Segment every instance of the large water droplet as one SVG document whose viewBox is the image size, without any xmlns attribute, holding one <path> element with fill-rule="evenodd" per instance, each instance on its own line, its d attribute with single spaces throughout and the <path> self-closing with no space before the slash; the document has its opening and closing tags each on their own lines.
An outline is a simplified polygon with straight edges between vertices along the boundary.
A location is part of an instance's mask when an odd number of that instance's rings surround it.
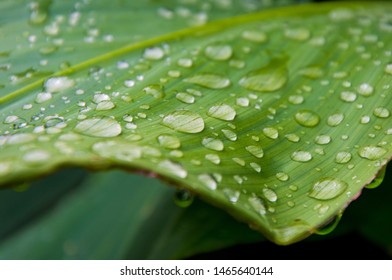
<svg viewBox="0 0 392 280">
<path fill-rule="evenodd" d="M 383 107 L 378 107 L 374 109 L 373 114 L 375 116 L 381 118 L 388 118 L 390 116 L 390 112 L 387 108 Z"/>
<path fill-rule="evenodd" d="M 257 158 L 262 158 L 264 156 L 264 152 L 262 148 L 260 146 L 250 145 L 245 148 L 248 152 Z"/>
<path fill-rule="evenodd" d="M 357 95 L 354 92 L 344 91 L 340 93 L 340 99 L 345 102 L 349 103 L 353 102 L 357 99 Z"/>
<path fill-rule="evenodd" d="M 169 160 L 164 160 L 159 163 L 158 166 L 162 171 L 162 172 L 166 172 L 174 175 L 180 178 L 186 178 L 187 176 L 187 172 L 180 164 L 173 162 Z"/>
<path fill-rule="evenodd" d="M 186 82 L 192 83 L 198 85 L 211 89 L 220 89 L 228 87 L 231 83 L 229 79 L 220 75 L 207 73 L 203 73 L 205 74 L 198 74 L 185 79 L 183 80 Z"/>
<path fill-rule="evenodd" d="M 184 103 L 191 104 L 195 102 L 195 97 L 192 95 L 184 92 L 180 92 L 176 94 L 176 98 L 180 101 Z"/>
<path fill-rule="evenodd" d="M 203 138 L 202 143 L 203 146 L 209 149 L 217 151 L 222 151 L 224 149 L 224 145 L 222 141 L 218 139 L 207 137 L 208 138 Z"/>
<path fill-rule="evenodd" d="M 319 115 L 312 111 L 308 110 L 300 110 L 295 114 L 294 118 L 298 124 L 299 124 L 305 127 L 314 127 L 318 125 L 320 121 L 320 119 Z"/>
<path fill-rule="evenodd" d="M 335 158 L 335 162 L 340 163 L 346 163 L 350 161 L 352 157 L 351 153 L 349 152 L 342 151 L 342 152 L 337 153 L 336 157 Z"/>
<path fill-rule="evenodd" d="M 363 158 L 365 158 L 371 160 L 377 160 L 379 159 L 387 153 L 387 151 L 385 148 L 374 146 L 366 146 L 364 147 L 363 147 L 358 150 L 358 154 Z"/>
<path fill-rule="evenodd" d="M 271 139 L 277 139 L 279 137 L 279 133 L 277 129 L 272 127 L 265 127 L 267 128 L 263 128 L 263 134 L 267 137 Z"/>
<path fill-rule="evenodd" d="M 178 110 L 164 117 L 162 121 L 162 124 L 172 129 L 180 132 L 189 133 L 197 133 L 203 131 L 204 127 L 204 121 L 200 115 L 191 111 L 185 110 Z"/>
<path fill-rule="evenodd" d="M 162 48 L 158 47 L 152 47 L 144 50 L 143 57 L 150 60 L 159 60 L 163 58 L 164 54 L 164 52 Z"/>
<path fill-rule="evenodd" d="M 277 200 L 277 194 L 272 189 L 268 188 L 263 188 L 262 190 L 265 197 L 268 201 L 272 202 L 276 202 Z"/>
<path fill-rule="evenodd" d="M 158 141 L 161 146 L 165 148 L 172 149 L 176 149 L 180 147 L 181 145 L 181 143 L 179 139 L 175 136 L 167 134 L 163 134 L 159 136 L 158 137 Z"/>
<path fill-rule="evenodd" d="M 331 137 L 328 135 L 318 135 L 317 137 L 316 135 L 315 142 L 316 144 L 323 145 L 329 144 L 331 141 Z"/>
<path fill-rule="evenodd" d="M 338 179 L 330 178 L 323 178 L 315 183 L 312 187 L 308 195 L 310 197 L 320 200 L 329 200 L 337 197 L 343 193 L 346 189 L 348 186 L 348 184 Z"/>
<path fill-rule="evenodd" d="M 234 119 L 236 115 L 236 111 L 230 106 L 225 104 L 221 104 L 210 107 L 210 108 L 207 113 L 208 116 L 216 118 L 222 120 L 230 121 Z"/>
<path fill-rule="evenodd" d="M 231 141 L 236 141 L 237 139 L 237 134 L 230 130 L 226 129 L 222 129 L 222 132 L 227 139 Z"/>
<path fill-rule="evenodd" d="M 291 158 L 293 160 L 299 162 L 307 162 L 311 160 L 312 158 L 312 154 L 310 152 L 304 151 L 296 151 L 292 153 Z"/>
<path fill-rule="evenodd" d="M 361 95 L 366 97 L 371 96 L 374 92 L 374 88 L 372 86 L 367 83 L 364 83 L 362 84 L 358 87 L 357 92 Z"/>
<path fill-rule="evenodd" d="M 342 113 L 338 113 L 336 114 L 330 115 L 327 120 L 327 124 L 332 127 L 338 126 L 344 119 L 344 115 Z"/>
<path fill-rule="evenodd" d="M 113 109 L 115 106 L 115 104 L 113 102 L 109 101 L 103 101 L 99 103 L 98 103 L 96 107 L 96 111 L 105 111 Z"/>
<path fill-rule="evenodd" d="M 230 45 L 222 44 L 214 44 L 216 45 L 211 45 L 206 47 L 205 51 L 205 55 L 209 58 L 213 60 L 222 61 L 227 60 L 232 56 L 233 52 L 232 48 Z"/>
<path fill-rule="evenodd" d="M 76 125 L 75 129 L 78 133 L 83 134 L 88 136 L 99 137 L 114 137 L 120 135 L 122 131 L 120 124 L 114 119 L 107 117 L 95 117 L 93 118 L 86 119 L 80 122 Z"/>
<path fill-rule="evenodd" d="M 176 205 L 182 208 L 184 208 L 189 207 L 192 203 L 194 199 L 194 197 L 188 190 L 184 189 L 178 189 L 174 194 L 173 199 Z"/>
<path fill-rule="evenodd" d="M 202 174 L 198 176 L 198 180 L 206 187 L 212 190 L 215 190 L 217 188 L 217 184 L 215 180 L 208 174 Z"/>
<path fill-rule="evenodd" d="M 288 79 L 288 72 L 286 66 L 286 59 L 272 59 L 270 63 L 263 67 L 259 69 L 249 72 L 247 75 L 240 79 L 239 84 L 243 87 L 249 90 L 253 90 L 261 92 L 271 92 L 276 91 L 282 88 L 286 83 Z"/>
<path fill-rule="evenodd" d="M 60 92 L 69 88 L 73 87 L 75 84 L 75 82 L 67 77 L 63 76 L 59 76 L 61 77 L 54 77 L 50 78 L 45 81 L 44 86 L 46 91 L 52 93 Z"/>
</svg>

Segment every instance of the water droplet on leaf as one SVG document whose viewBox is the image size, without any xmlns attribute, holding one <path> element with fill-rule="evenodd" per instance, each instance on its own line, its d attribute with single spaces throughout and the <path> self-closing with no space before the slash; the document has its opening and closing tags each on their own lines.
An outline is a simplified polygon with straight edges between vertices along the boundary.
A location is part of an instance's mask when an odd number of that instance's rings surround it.
<svg viewBox="0 0 392 280">
<path fill-rule="evenodd" d="M 122 131 L 120 124 L 114 119 L 107 117 L 96 117 L 92 118 L 86 119 L 80 122 L 76 125 L 75 129 L 78 133 L 89 136 L 98 137 L 114 137 L 120 135 Z"/>
<path fill-rule="evenodd" d="M 218 119 L 223 120 L 229 121 L 234 120 L 235 116 L 236 116 L 236 112 L 231 106 L 224 104 L 220 104 L 210 107 L 210 108 L 207 113 L 208 116 Z"/>
<path fill-rule="evenodd" d="M 323 178 L 315 183 L 312 187 L 308 195 L 310 197 L 320 200 L 329 200 L 337 197 L 343 193 L 347 188 L 348 184 L 338 179 L 328 178 Z"/>
<path fill-rule="evenodd" d="M 191 111 L 185 110 L 178 110 L 164 117 L 162 121 L 162 124 L 172 129 L 180 132 L 189 133 L 198 133 L 204 130 L 204 121 L 200 115 Z"/>
</svg>

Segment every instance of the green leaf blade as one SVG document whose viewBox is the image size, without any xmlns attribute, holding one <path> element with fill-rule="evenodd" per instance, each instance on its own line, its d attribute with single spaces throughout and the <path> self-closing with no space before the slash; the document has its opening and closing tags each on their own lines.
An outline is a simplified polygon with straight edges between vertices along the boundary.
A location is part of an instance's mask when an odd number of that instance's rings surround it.
<svg viewBox="0 0 392 280">
<path fill-rule="evenodd" d="M 392 76 L 389 69 L 391 38 L 387 19 L 391 12 L 391 6 L 386 4 L 327 4 L 302 6 L 294 10 L 287 8 L 225 20 L 152 38 L 109 52 L 58 73 L 54 79 L 55 89 L 36 82 L 2 99 L 5 106 L 2 110 L 0 170 L 2 184 L 47 173 L 63 165 L 77 165 L 98 169 L 118 166 L 123 168 L 148 170 L 188 189 L 250 224 L 276 243 L 288 244 L 306 237 L 343 210 L 390 160 L 392 154 L 390 125 L 391 97 L 388 91 Z M 177 145 L 164 145 L 159 139 L 168 135 Z M 40 102 L 38 94 L 51 91 L 50 99 Z"/>
</svg>

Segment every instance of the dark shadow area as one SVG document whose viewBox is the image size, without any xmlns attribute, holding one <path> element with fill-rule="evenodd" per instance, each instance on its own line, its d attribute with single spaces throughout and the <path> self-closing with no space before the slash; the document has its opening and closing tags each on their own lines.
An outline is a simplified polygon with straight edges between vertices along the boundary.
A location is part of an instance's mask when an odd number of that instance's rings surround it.
<svg viewBox="0 0 392 280">
<path fill-rule="evenodd" d="M 236 259 L 263 260 L 313 260 L 355 260 L 380 259 L 387 260 L 392 258 L 383 249 L 363 238 L 357 234 L 353 233 L 331 239 L 317 242 L 302 242 L 288 246 L 279 246 L 269 242 L 265 242 L 236 246 L 210 253 L 196 255 L 191 258 L 196 260 L 207 259 L 215 259 L 232 260 Z"/>
</svg>

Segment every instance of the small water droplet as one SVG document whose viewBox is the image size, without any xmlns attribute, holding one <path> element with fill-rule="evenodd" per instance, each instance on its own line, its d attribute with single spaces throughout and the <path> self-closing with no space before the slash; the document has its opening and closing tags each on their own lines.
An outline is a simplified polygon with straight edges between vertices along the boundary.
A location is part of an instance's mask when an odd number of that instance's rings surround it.
<svg viewBox="0 0 392 280">
<path fill-rule="evenodd" d="M 283 172 L 279 172 L 277 173 L 276 174 L 276 178 L 281 181 L 285 182 L 285 181 L 289 180 L 289 175 Z"/>
<path fill-rule="evenodd" d="M 201 174 L 198 176 L 198 180 L 206 187 L 212 190 L 216 190 L 217 186 L 217 182 L 208 174 Z"/>
<path fill-rule="evenodd" d="M 238 191 L 226 188 L 222 190 L 224 194 L 231 203 L 236 203 L 238 200 L 240 196 L 240 192 Z"/>
<path fill-rule="evenodd" d="M 232 55 L 233 53 L 232 47 L 230 45 L 222 44 L 214 44 L 216 45 L 211 45 L 206 47 L 205 52 L 204 52 L 207 58 L 208 57 L 210 59 L 220 61 L 228 60 Z"/>
<path fill-rule="evenodd" d="M 352 156 L 350 152 L 345 152 L 344 151 L 337 153 L 337 154 L 335 158 L 335 162 L 337 163 L 341 163 L 341 164 L 349 162 L 351 160 Z"/>
<path fill-rule="evenodd" d="M 175 193 L 174 194 L 173 199 L 176 205 L 182 208 L 185 208 L 190 206 L 194 200 L 194 197 L 188 190 L 184 189 L 177 189 Z"/>
<path fill-rule="evenodd" d="M 259 69 L 249 72 L 247 75 L 240 79 L 239 84 L 243 87 L 247 89 L 262 92 L 273 92 L 278 90 L 282 88 L 286 83 L 288 79 L 288 72 L 286 66 L 286 59 L 272 59 L 269 64 Z"/>
<path fill-rule="evenodd" d="M 267 128 L 263 128 L 263 134 L 267 137 L 271 139 L 277 139 L 279 137 L 279 133 L 277 129 L 272 127 L 265 127 Z"/>
<path fill-rule="evenodd" d="M 260 173 L 261 171 L 261 166 L 258 164 L 254 162 L 251 162 L 250 165 L 257 173 Z"/>
<path fill-rule="evenodd" d="M 63 76 L 58 76 L 60 77 L 53 77 L 46 80 L 44 84 L 45 89 L 47 92 L 54 93 L 60 92 L 72 87 L 75 85 L 75 82 L 71 79 L 67 77 Z"/>
<path fill-rule="evenodd" d="M 78 123 L 75 127 L 75 131 L 81 134 L 89 136 L 98 137 L 114 137 L 120 135 L 122 131 L 120 124 L 114 119 L 107 117 L 96 117 L 92 118 L 86 119 Z"/>
<path fill-rule="evenodd" d="M 295 105 L 302 104 L 304 101 L 304 97 L 300 95 L 291 95 L 288 100 L 290 103 Z"/>
<path fill-rule="evenodd" d="M 187 171 L 179 164 L 169 160 L 162 160 L 158 165 L 158 166 L 162 172 L 166 172 L 174 175 L 180 178 L 186 178 L 187 176 Z"/>
<path fill-rule="evenodd" d="M 236 111 L 230 106 L 226 104 L 220 104 L 210 107 L 210 108 L 207 113 L 208 116 L 218 119 L 223 120 L 230 121 L 234 120 L 234 119 L 236 115 Z"/>
<path fill-rule="evenodd" d="M 221 89 L 229 87 L 231 83 L 229 79 L 220 75 L 207 73 L 203 73 L 205 74 L 198 74 L 185 79 L 183 80 L 186 82 L 192 83 L 201 86 L 211 89 Z"/>
<path fill-rule="evenodd" d="M 300 73 L 299 74 L 308 78 L 315 79 L 319 78 L 324 76 L 324 71 L 319 67 L 315 66 L 312 66 L 301 69 L 298 73 Z"/>
<path fill-rule="evenodd" d="M 217 151 L 223 151 L 224 147 L 224 145 L 222 141 L 221 140 L 209 137 L 205 138 L 203 138 L 202 143 L 203 146 L 209 149 Z"/>
<path fill-rule="evenodd" d="M 277 194 L 272 189 L 268 188 L 263 188 L 262 190 L 265 197 L 268 201 L 272 202 L 276 202 L 277 200 Z"/>
<path fill-rule="evenodd" d="M 50 153 L 44 150 L 40 150 L 36 149 L 38 150 L 32 150 L 28 152 L 23 155 L 23 160 L 27 163 L 32 165 L 39 164 L 47 163 L 51 156 Z"/>
<path fill-rule="evenodd" d="M 308 110 L 300 110 L 294 115 L 294 119 L 295 119 L 297 123 L 305 127 L 314 127 L 318 125 L 320 121 L 320 119 L 319 115 L 312 111 Z"/>
<path fill-rule="evenodd" d="M 105 111 L 110 110 L 114 108 L 115 108 L 115 106 L 113 102 L 109 101 L 103 101 L 99 103 L 98 103 L 96 107 L 96 111 Z"/>
<path fill-rule="evenodd" d="M 294 134 L 289 134 L 285 135 L 285 138 L 289 141 L 295 143 L 299 142 L 300 141 L 300 137 L 298 135 Z"/>
<path fill-rule="evenodd" d="M 289 201 L 288 200 L 287 205 L 292 208 L 293 207 L 295 206 L 295 202 L 291 201 Z"/>
<path fill-rule="evenodd" d="M 52 99 L 52 94 L 49 92 L 40 92 L 42 93 L 38 93 L 36 97 L 35 102 L 39 104 L 49 100 Z"/>
<path fill-rule="evenodd" d="M 328 135 L 318 135 L 317 137 L 316 135 L 315 142 L 316 144 L 323 145 L 329 144 L 331 141 L 331 137 Z"/>
<path fill-rule="evenodd" d="M 144 50 L 143 57 L 150 60 L 159 60 L 163 58 L 165 54 L 162 48 L 156 46 L 154 47 L 147 48 Z"/>
<path fill-rule="evenodd" d="M 205 158 L 214 164 L 218 165 L 218 163 L 219 165 L 221 161 L 219 156 L 215 154 L 209 154 L 205 155 Z"/>
<path fill-rule="evenodd" d="M 357 98 L 357 95 L 353 92 L 343 91 L 342 93 L 341 91 L 340 98 L 341 100 L 348 103 L 354 102 Z"/>
<path fill-rule="evenodd" d="M 363 147 L 358 150 L 358 154 L 363 158 L 365 158 L 371 160 L 377 160 L 379 159 L 387 153 L 387 151 L 385 148 L 374 146 L 366 146 L 364 147 Z"/>
<path fill-rule="evenodd" d="M 289 188 L 291 191 L 296 192 L 298 189 L 299 188 L 295 185 L 290 185 Z"/>
<path fill-rule="evenodd" d="M 304 41 L 310 38 L 310 32 L 308 29 L 302 28 L 291 28 L 285 30 L 285 35 L 287 38 L 299 41 Z"/>
<path fill-rule="evenodd" d="M 185 68 L 189 68 L 192 67 L 193 63 L 192 59 L 188 58 L 180 58 L 179 60 L 178 58 L 177 65 Z"/>
<path fill-rule="evenodd" d="M 266 214 L 266 209 L 263 201 L 258 197 L 251 197 L 247 199 L 250 205 L 258 214 L 262 215 L 262 216 Z"/>
<path fill-rule="evenodd" d="M 198 133 L 204 130 L 204 121 L 200 115 L 191 111 L 185 110 L 178 110 L 164 117 L 162 121 L 162 124 L 172 129 L 180 132 L 189 133 Z"/>
<path fill-rule="evenodd" d="M 128 162 L 132 162 L 136 159 L 139 159 L 142 155 L 142 147 L 132 144 L 114 141 L 106 141 L 104 142 L 98 142 L 94 144 L 92 148 L 95 153 L 104 158 L 113 159 Z"/>
<path fill-rule="evenodd" d="M 366 124 L 370 122 L 370 116 L 362 116 L 360 120 L 361 125 L 362 124 Z"/>
<path fill-rule="evenodd" d="M 245 149 L 251 154 L 255 157 L 258 158 L 262 158 L 264 156 L 264 152 L 262 148 L 260 146 L 250 145 L 251 146 L 247 146 Z"/>
<path fill-rule="evenodd" d="M 304 151 L 296 151 L 292 153 L 291 158 L 293 160 L 299 162 L 307 162 L 311 160 L 312 158 L 312 154 L 310 152 Z"/>
<path fill-rule="evenodd" d="M 338 126 L 344 119 L 344 114 L 340 113 L 338 113 L 336 114 L 330 115 L 327 120 L 327 124 L 332 127 Z"/>
<path fill-rule="evenodd" d="M 176 94 L 176 98 L 180 101 L 187 104 L 191 104 L 195 102 L 195 97 L 192 95 L 184 92 L 180 92 Z"/>
<path fill-rule="evenodd" d="M 163 87 L 161 85 L 157 84 L 153 84 L 148 86 L 144 88 L 143 87 L 143 91 L 147 94 L 152 96 L 157 99 L 160 99 L 164 97 Z"/>
<path fill-rule="evenodd" d="M 383 107 L 378 107 L 374 109 L 373 114 L 375 116 L 379 118 L 388 118 L 390 116 L 390 112 L 387 108 Z"/>
<path fill-rule="evenodd" d="M 233 142 L 237 140 L 237 136 L 236 133 L 235 133 L 232 131 L 227 129 L 223 129 L 221 130 L 224 135 L 228 140 L 233 141 Z"/>
<path fill-rule="evenodd" d="M 249 105 L 249 99 L 245 97 L 240 97 L 242 98 L 237 98 L 236 103 L 239 106 L 244 107 L 248 107 Z"/>
<path fill-rule="evenodd" d="M 246 30 L 242 32 L 242 38 L 243 38 L 250 41 L 258 43 L 262 43 L 266 41 L 267 41 L 267 37 L 265 33 L 260 31 L 254 30 Z"/>
<path fill-rule="evenodd" d="M 374 93 L 374 89 L 370 84 L 366 83 L 363 83 L 358 87 L 357 92 L 361 95 L 367 97 L 372 95 Z"/>
<path fill-rule="evenodd" d="M 392 75 L 392 63 L 390 63 L 386 65 L 384 69 L 385 73 Z"/>
<path fill-rule="evenodd" d="M 336 22 L 349 20 L 353 18 L 354 17 L 354 13 L 351 10 L 343 8 L 339 8 L 334 10 L 329 13 L 329 17 L 331 20 Z"/>
<path fill-rule="evenodd" d="M 235 157 L 231 159 L 236 163 L 241 166 L 245 166 L 246 162 L 242 159 L 237 157 Z"/>
<path fill-rule="evenodd" d="M 159 136 L 157 138 L 160 145 L 165 148 L 172 149 L 176 149 L 180 147 L 181 145 L 181 143 L 179 139 L 175 136 L 167 134 L 163 134 Z"/>
<path fill-rule="evenodd" d="M 323 178 L 315 183 L 312 187 L 308 195 L 310 197 L 320 200 L 329 200 L 337 197 L 343 193 L 347 188 L 348 184 L 341 180 L 332 178 Z"/>
</svg>

